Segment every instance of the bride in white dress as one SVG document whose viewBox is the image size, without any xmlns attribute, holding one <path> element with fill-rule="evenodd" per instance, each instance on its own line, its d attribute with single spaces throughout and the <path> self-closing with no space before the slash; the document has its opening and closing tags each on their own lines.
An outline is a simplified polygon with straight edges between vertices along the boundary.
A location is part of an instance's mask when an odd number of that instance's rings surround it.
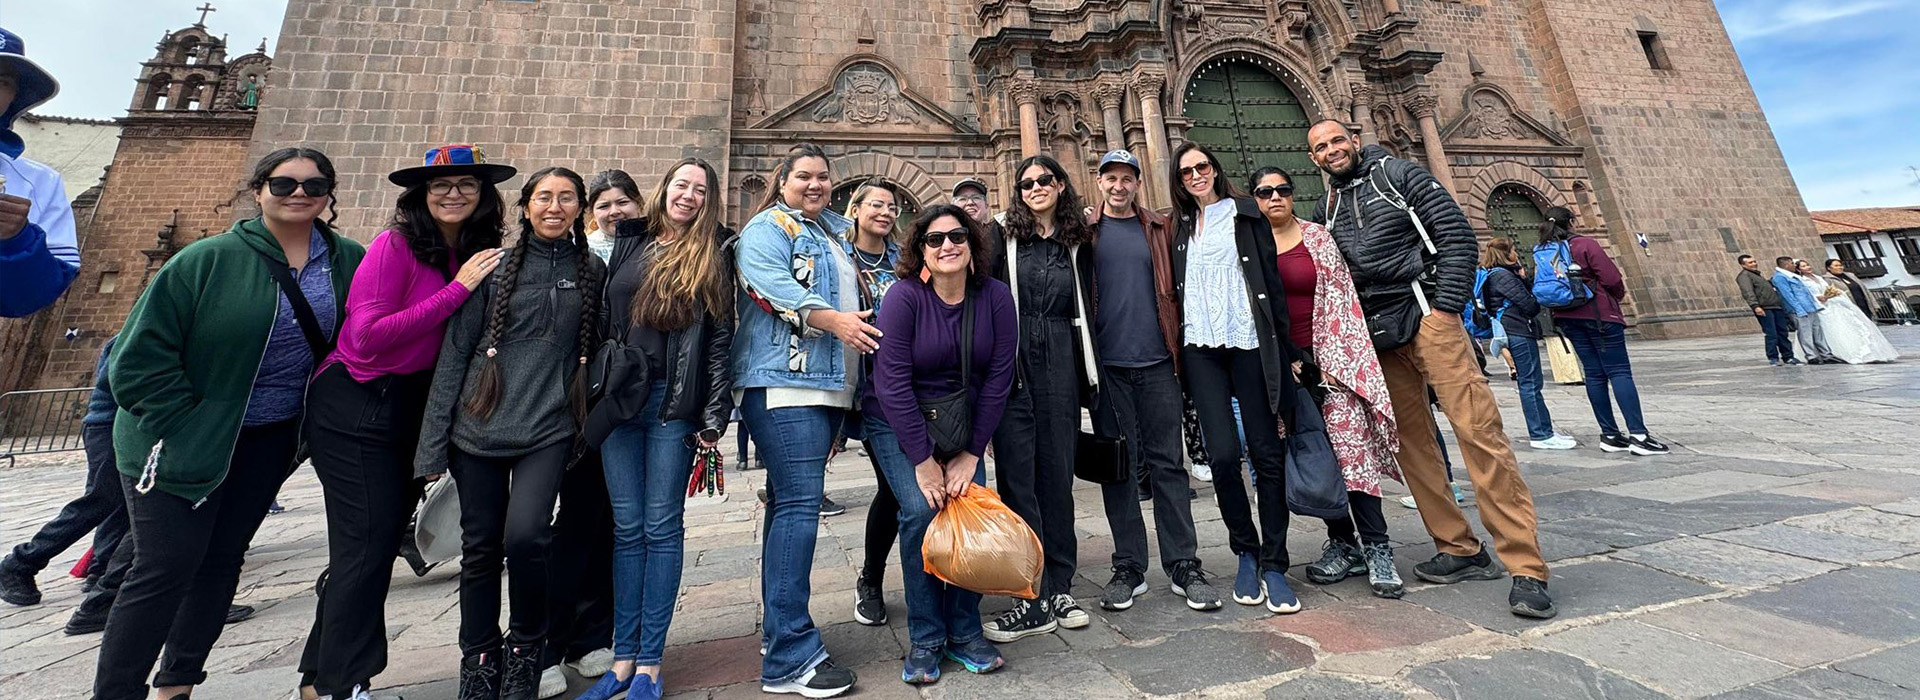
<svg viewBox="0 0 1920 700">
<path fill-rule="evenodd" d="M 1815 299 L 1825 307 L 1820 314 L 1821 329 L 1832 354 L 1851 364 L 1890 362 L 1899 358 L 1899 354 L 1879 331 L 1876 325 L 1852 299 L 1846 279 L 1832 276 L 1845 274 L 1843 265 L 1836 259 L 1825 261 L 1829 277 L 1814 275 L 1810 263 L 1800 260 L 1796 271 Z"/>
</svg>

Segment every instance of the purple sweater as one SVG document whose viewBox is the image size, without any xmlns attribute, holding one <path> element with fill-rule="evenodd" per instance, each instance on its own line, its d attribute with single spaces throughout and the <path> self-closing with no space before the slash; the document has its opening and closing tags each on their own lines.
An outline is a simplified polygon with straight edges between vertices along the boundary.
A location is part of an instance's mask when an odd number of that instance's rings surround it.
<svg viewBox="0 0 1920 700">
<path fill-rule="evenodd" d="M 929 286 L 917 280 L 901 280 L 890 288 L 877 315 L 884 335 L 874 359 L 874 396 L 866 410 L 879 409 L 894 432 L 909 463 L 917 465 L 931 457 L 933 447 L 918 401 L 946 396 L 960 388 L 960 305 L 947 305 Z M 982 456 L 1004 412 L 1012 387 L 1017 341 L 1017 320 L 1012 296 L 1006 284 L 989 278 L 975 291 L 971 389 L 973 393 L 972 437 L 967 451 Z"/>
<path fill-rule="evenodd" d="M 1594 297 L 1591 302 L 1569 310 L 1556 310 L 1551 313 L 1555 319 L 1584 319 L 1624 325 L 1625 321 L 1620 304 L 1627 292 L 1620 269 L 1606 254 L 1598 242 L 1586 236 L 1574 236 L 1568 240 L 1573 260 L 1582 267 L 1582 275 Z"/>
<path fill-rule="evenodd" d="M 466 287 L 449 279 L 458 266 L 451 265 L 445 274 L 416 260 L 402 233 L 390 230 L 380 233 L 371 244 L 351 283 L 346 305 L 346 320 L 341 328 L 336 349 L 320 369 L 343 363 L 352 379 L 363 383 L 387 374 L 410 374 L 433 369 L 449 318 L 471 294 Z"/>
</svg>

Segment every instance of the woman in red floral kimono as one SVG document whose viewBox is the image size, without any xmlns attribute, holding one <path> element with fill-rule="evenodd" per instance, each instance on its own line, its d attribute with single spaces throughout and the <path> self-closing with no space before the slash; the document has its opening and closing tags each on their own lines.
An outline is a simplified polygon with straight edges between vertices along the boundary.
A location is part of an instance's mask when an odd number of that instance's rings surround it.
<svg viewBox="0 0 1920 700">
<path fill-rule="evenodd" d="M 1351 276 L 1331 235 L 1321 225 L 1295 218 L 1292 181 L 1284 171 L 1269 167 L 1254 172 L 1249 187 L 1271 226 L 1278 253 L 1276 263 L 1288 305 L 1291 339 L 1306 359 L 1295 364 L 1297 376 L 1323 410 L 1329 438 L 1349 490 L 1350 517 L 1328 520 L 1329 538 L 1320 560 L 1306 568 L 1309 580 L 1327 585 L 1355 575 L 1367 574 L 1376 597 L 1399 598 L 1404 588 L 1393 562 L 1381 501 L 1380 483 L 1385 479 L 1402 480 L 1395 455 L 1399 451 L 1395 423 L 1382 372 L 1368 334 Z"/>
</svg>

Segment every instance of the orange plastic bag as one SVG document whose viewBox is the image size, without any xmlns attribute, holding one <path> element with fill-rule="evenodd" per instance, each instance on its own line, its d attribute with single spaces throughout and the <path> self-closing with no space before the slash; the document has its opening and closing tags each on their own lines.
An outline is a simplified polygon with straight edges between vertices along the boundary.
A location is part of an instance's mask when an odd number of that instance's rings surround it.
<svg viewBox="0 0 1920 700">
<path fill-rule="evenodd" d="M 992 490 L 977 484 L 970 484 L 960 497 L 949 500 L 934 517 L 925 534 L 922 547 L 925 571 L 950 584 L 986 595 L 1004 595 L 1028 599 L 1036 598 L 1044 563 L 1041 545 L 1036 535 L 1020 516 L 1010 510 Z"/>
</svg>

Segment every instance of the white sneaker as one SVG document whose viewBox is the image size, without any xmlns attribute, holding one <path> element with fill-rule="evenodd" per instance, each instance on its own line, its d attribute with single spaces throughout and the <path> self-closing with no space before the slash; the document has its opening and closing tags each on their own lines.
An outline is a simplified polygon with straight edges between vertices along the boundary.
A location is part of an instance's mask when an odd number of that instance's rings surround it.
<svg viewBox="0 0 1920 700">
<path fill-rule="evenodd" d="M 1411 509 L 1417 509 L 1418 505 L 1413 496 L 1409 495 L 1408 496 L 1404 496 L 1399 499 L 1400 504 L 1406 508 Z"/>
<path fill-rule="evenodd" d="M 614 655 L 610 648 L 601 648 L 586 653 L 576 660 L 564 663 L 582 678 L 595 679 L 611 671 L 614 659 Z"/>
<path fill-rule="evenodd" d="M 1529 442 L 1530 448 L 1541 450 L 1570 450 L 1578 447 L 1578 443 L 1572 436 L 1557 433 L 1550 438 L 1543 440 L 1533 440 Z"/>
<path fill-rule="evenodd" d="M 542 700 L 559 696 L 567 692 L 568 688 L 568 682 L 559 664 L 545 668 L 541 673 L 536 696 Z"/>
<path fill-rule="evenodd" d="M 1202 482 L 1211 483 L 1213 480 L 1213 473 L 1210 465 L 1196 463 L 1191 466 L 1191 473 L 1194 478 Z"/>
</svg>

